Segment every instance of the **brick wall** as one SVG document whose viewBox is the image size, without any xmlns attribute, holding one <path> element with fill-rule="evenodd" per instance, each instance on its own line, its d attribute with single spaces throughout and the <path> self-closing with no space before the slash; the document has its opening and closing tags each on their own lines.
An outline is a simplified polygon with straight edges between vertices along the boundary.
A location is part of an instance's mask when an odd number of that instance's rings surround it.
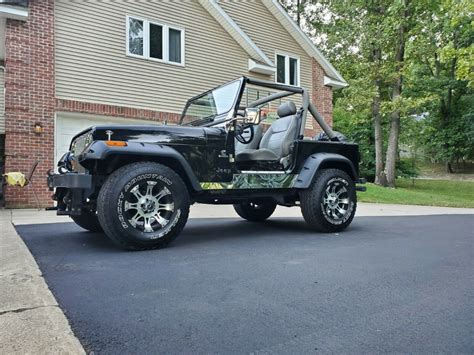
<svg viewBox="0 0 474 355">
<path fill-rule="evenodd" d="M 61 112 L 73 112 L 106 116 L 132 118 L 156 121 L 161 122 L 178 123 L 182 114 L 142 109 L 95 103 L 90 103 L 72 100 L 56 99 L 56 111 Z"/>
<path fill-rule="evenodd" d="M 54 9 L 53 0 L 35 0 L 29 2 L 29 15 L 27 21 L 20 21 L 8 19 L 6 23 L 5 46 L 6 55 L 5 62 L 5 83 L 6 137 L 5 148 L 6 162 L 5 171 L 21 171 L 27 173 L 29 168 L 38 159 L 40 163 L 33 178 L 33 185 L 27 188 L 7 187 L 6 194 L 6 202 L 8 207 L 18 207 L 37 206 L 31 189 L 35 189 L 41 205 L 51 205 L 50 192 L 46 189 L 45 178 L 47 170 L 53 166 L 54 124 Z M 35 123 L 39 123 L 43 128 L 43 133 L 36 135 L 33 131 Z"/>
<path fill-rule="evenodd" d="M 333 113 L 332 92 L 332 88 L 324 85 L 324 71 L 314 58 L 312 60 L 312 81 L 313 85 L 312 92 L 312 96 L 311 100 L 316 107 L 318 111 L 324 118 L 327 123 L 332 127 L 333 123 Z M 320 132 L 321 130 L 317 123 L 313 121 L 313 129 L 311 133 L 313 136 Z M 309 118 L 313 116 L 308 115 Z"/>
</svg>

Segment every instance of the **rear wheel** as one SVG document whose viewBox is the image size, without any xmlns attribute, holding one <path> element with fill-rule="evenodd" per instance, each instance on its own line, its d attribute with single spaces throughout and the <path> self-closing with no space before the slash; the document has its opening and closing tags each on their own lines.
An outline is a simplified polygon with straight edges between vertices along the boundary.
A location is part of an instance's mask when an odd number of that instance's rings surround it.
<svg viewBox="0 0 474 355">
<path fill-rule="evenodd" d="M 300 193 L 301 210 L 304 218 L 307 223 L 318 231 L 327 232 L 338 232 L 344 230 L 353 220 L 356 210 L 357 203 L 355 185 L 353 181 L 346 172 L 338 169 L 324 169 L 317 173 L 311 186 Z"/>
<path fill-rule="evenodd" d="M 98 201 L 98 214 L 100 223 L 108 237 L 118 245 L 129 250 L 142 250 L 162 248 L 166 246 L 177 237 L 186 223 L 189 212 L 189 196 L 186 186 L 178 174 L 169 168 L 161 164 L 150 162 L 140 162 L 124 166 L 115 171 L 107 180 L 100 190 Z"/>
<path fill-rule="evenodd" d="M 263 221 L 267 219 L 272 215 L 276 208 L 276 203 L 269 201 L 248 201 L 238 204 L 234 204 L 234 208 L 238 215 L 243 218 L 247 220 L 256 222 Z"/>
<path fill-rule="evenodd" d="M 74 216 L 70 216 L 71 218 L 78 226 L 91 232 L 103 232 L 103 230 L 99 222 L 97 214 L 87 209 L 82 209 L 81 214 L 82 215 Z"/>
</svg>

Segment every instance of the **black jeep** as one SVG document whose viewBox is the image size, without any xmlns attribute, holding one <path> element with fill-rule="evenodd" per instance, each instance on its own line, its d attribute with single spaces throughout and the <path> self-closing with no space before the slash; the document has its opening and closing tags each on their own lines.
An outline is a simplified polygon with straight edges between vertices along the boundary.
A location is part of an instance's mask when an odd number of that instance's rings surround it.
<svg viewBox="0 0 474 355">
<path fill-rule="evenodd" d="M 179 125 L 96 126 L 83 131 L 73 138 L 69 151 L 58 161 L 58 173 L 48 175 L 48 186 L 54 189 L 58 215 L 69 215 L 80 226 L 91 231 L 104 231 L 115 243 L 127 249 L 140 250 L 164 247 L 180 234 L 187 220 L 190 205 L 194 203 L 219 204 L 233 204 L 238 215 L 250 221 L 262 221 L 271 216 L 277 206 L 301 206 L 303 217 L 315 230 L 326 232 L 340 232 L 352 222 L 356 209 L 356 183 L 362 182 L 358 176 L 359 146 L 341 140 L 321 118 L 304 88 L 279 84 L 242 77 L 192 98 L 186 103 Z M 305 125 L 310 113 L 325 133 L 317 139 L 304 138 Z"/>
</svg>

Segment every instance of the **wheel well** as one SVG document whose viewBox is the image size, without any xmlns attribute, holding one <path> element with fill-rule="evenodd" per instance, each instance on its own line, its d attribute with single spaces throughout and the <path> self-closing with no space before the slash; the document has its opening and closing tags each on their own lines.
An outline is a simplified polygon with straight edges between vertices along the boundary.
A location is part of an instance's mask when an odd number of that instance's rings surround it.
<svg viewBox="0 0 474 355">
<path fill-rule="evenodd" d="M 109 155 L 106 160 L 99 160 L 95 161 L 93 171 L 100 175 L 109 175 L 120 167 L 133 163 L 143 161 L 148 161 L 162 164 L 170 168 L 178 174 L 186 185 L 190 193 L 194 191 L 194 189 L 190 180 L 182 165 L 175 159 L 171 157 L 155 156 L 146 156 L 130 154 L 125 155 Z"/>
<path fill-rule="evenodd" d="M 353 170 L 349 163 L 341 161 L 327 160 L 329 161 L 323 161 L 320 165 L 318 170 L 325 169 L 337 169 L 341 170 L 345 172 L 355 181 L 357 178 L 355 175 Z"/>
</svg>

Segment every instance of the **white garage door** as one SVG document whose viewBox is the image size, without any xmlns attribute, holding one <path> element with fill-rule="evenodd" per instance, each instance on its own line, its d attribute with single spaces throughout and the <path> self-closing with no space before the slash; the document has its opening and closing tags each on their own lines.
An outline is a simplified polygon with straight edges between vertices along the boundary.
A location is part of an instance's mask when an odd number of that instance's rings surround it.
<svg viewBox="0 0 474 355">
<path fill-rule="evenodd" d="M 83 130 L 95 125 L 120 124 L 127 124 L 131 125 L 142 124 L 155 124 L 154 122 L 143 120 L 108 117 L 63 113 L 57 113 L 55 124 L 55 165 L 62 155 L 68 151 L 71 140 L 75 135 Z"/>
</svg>

